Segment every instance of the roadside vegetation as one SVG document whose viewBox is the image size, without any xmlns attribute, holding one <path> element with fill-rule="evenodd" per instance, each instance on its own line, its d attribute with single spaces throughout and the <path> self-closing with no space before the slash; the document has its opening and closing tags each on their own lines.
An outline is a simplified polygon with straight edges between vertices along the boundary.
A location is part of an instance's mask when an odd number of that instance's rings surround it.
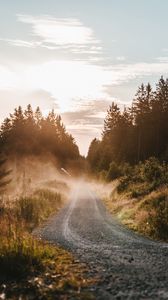
<svg viewBox="0 0 168 300">
<path fill-rule="evenodd" d="M 113 169 L 111 164 L 110 173 L 118 182 L 117 187 L 109 198 L 104 198 L 104 201 L 111 213 L 115 214 L 124 224 L 137 231 L 152 238 L 160 240 L 168 241 L 168 165 L 164 163 L 160 163 L 156 158 L 151 157 L 143 163 L 133 166 L 128 165 L 119 166 L 115 165 Z M 118 173 L 116 173 L 116 169 L 118 169 Z"/>
<path fill-rule="evenodd" d="M 119 216 L 124 223 L 144 234 L 157 239 L 168 240 L 168 121 L 168 80 L 161 77 L 156 86 L 154 91 L 149 83 L 145 87 L 144 83 L 139 87 L 130 107 L 121 109 L 116 103 L 112 103 L 108 110 L 104 123 L 104 127 L 101 140 L 95 139 L 91 142 L 88 153 L 87 159 L 90 166 L 90 170 L 94 177 L 101 181 L 110 182 L 118 178 L 118 187 L 115 194 L 107 201 L 111 211 Z"/>
<path fill-rule="evenodd" d="M 80 299 L 93 299 L 87 292 L 87 287 L 94 282 L 87 277 L 87 269 L 85 265 L 81 264 L 73 258 L 71 254 L 64 250 L 58 247 L 50 245 L 32 236 L 32 230 L 43 223 L 52 213 L 56 213 L 63 204 L 64 200 L 59 193 L 48 190 L 41 189 L 34 192 L 31 196 L 21 197 L 12 203 L 6 203 L 0 207 L 0 225 L 1 229 L 0 242 L 0 297 L 6 299 L 29 299 L 30 296 L 33 299 L 53 299 L 53 297 L 59 297 L 59 299 Z"/>
<path fill-rule="evenodd" d="M 71 254 L 61 248 L 45 242 L 34 236 L 33 231 L 40 226 L 53 214 L 57 213 L 62 206 L 64 205 L 69 188 L 61 173 L 61 167 L 77 165 L 78 161 L 82 160 L 79 155 L 79 150 L 72 136 L 67 133 L 60 116 L 55 115 L 54 111 L 50 112 L 47 117 L 43 117 L 39 108 L 34 112 L 29 104 L 27 108 L 24 112 L 21 107 L 15 109 L 14 113 L 4 120 L 0 129 L 0 226 L 1 230 L 0 239 L 0 299 L 94 299 L 86 290 L 93 283 L 93 279 L 88 278 L 88 271 L 86 266 L 73 258 Z"/>
</svg>

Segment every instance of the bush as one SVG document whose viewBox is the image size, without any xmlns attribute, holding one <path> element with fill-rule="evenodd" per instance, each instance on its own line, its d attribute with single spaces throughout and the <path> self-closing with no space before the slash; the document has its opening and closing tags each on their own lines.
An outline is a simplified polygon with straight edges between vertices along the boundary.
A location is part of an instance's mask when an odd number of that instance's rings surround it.
<svg viewBox="0 0 168 300">
<path fill-rule="evenodd" d="M 149 214 L 149 220 L 148 222 L 150 226 L 151 234 L 155 237 L 161 239 L 167 239 L 168 241 L 168 199 L 166 195 L 161 196 L 156 199 L 153 204 L 154 209 L 154 213 Z"/>
<path fill-rule="evenodd" d="M 122 192 L 126 190 L 130 191 L 132 197 L 137 197 L 146 195 L 160 186 L 168 183 L 168 168 L 166 164 L 164 163 L 161 164 L 157 158 L 151 157 L 143 163 L 141 162 L 133 167 L 129 166 L 125 170 L 122 166 L 121 170 L 124 176 L 120 179 L 120 183 L 118 187 L 118 192 Z"/>
<path fill-rule="evenodd" d="M 149 182 L 158 181 L 158 180 L 160 181 L 162 177 L 164 171 L 162 166 L 157 158 L 152 157 L 147 160 L 146 160 L 144 164 L 142 164 L 141 169 L 141 175 L 143 178 L 145 180 Z"/>
<path fill-rule="evenodd" d="M 127 176 L 125 176 L 121 178 L 118 186 L 117 187 L 117 191 L 120 193 L 124 192 L 128 187 L 130 182 L 130 178 Z"/>
<path fill-rule="evenodd" d="M 119 178 L 122 174 L 120 166 L 115 162 L 112 162 L 110 165 L 109 169 L 107 173 L 106 180 L 109 181 Z"/>
<path fill-rule="evenodd" d="M 139 224 L 140 230 L 142 226 L 142 231 L 146 232 L 149 235 L 155 238 L 164 240 L 168 240 L 168 200 L 167 191 L 163 191 L 165 192 L 155 192 L 145 200 L 143 201 L 139 207 L 139 211 L 146 211 L 147 213 L 146 218 L 143 222 Z"/>
</svg>

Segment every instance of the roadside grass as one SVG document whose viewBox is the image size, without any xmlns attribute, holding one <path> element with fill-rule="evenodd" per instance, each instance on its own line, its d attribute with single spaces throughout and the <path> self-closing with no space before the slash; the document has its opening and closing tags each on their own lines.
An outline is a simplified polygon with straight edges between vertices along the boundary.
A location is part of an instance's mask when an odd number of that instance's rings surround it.
<svg viewBox="0 0 168 300">
<path fill-rule="evenodd" d="M 60 248 L 41 241 L 34 238 L 31 234 L 32 230 L 41 224 L 53 213 L 57 212 L 63 204 L 64 201 L 59 193 L 48 190 L 41 189 L 36 191 L 31 195 L 19 198 L 10 206 L 1 207 L 0 212 L 0 225 L 1 229 L 0 242 L 0 299 L 89 299 L 95 299 L 87 291 L 87 287 L 94 283 L 94 280 L 87 277 L 87 269 L 85 265 L 81 264 L 73 258 L 71 254 Z"/>
<path fill-rule="evenodd" d="M 155 190 L 150 192 L 149 188 L 147 192 L 144 187 L 144 186 L 134 183 L 128 187 L 124 192 L 119 192 L 118 193 L 116 189 L 114 194 L 112 193 L 110 197 L 104 197 L 104 202 L 106 206 L 111 213 L 119 218 L 121 222 L 130 228 L 140 233 L 149 237 L 157 240 L 168 241 L 168 189 L 165 185 Z M 136 196 L 137 197 L 133 197 L 132 190 L 137 191 Z M 142 189 L 146 191 L 143 194 L 139 192 L 139 188 L 142 192 Z"/>
<path fill-rule="evenodd" d="M 132 166 L 128 164 L 122 164 L 118 166 L 118 170 L 120 170 L 119 176 L 117 179 L 118 184 L 114 191 L 108 196 L 104 197 L 105 205 L 106 203 L 108 209 L 114 214 L 126 225 L 144 235 L 159 240 L 168 241 L 168 164 L 160 161 L 154 157 L 150 157 L 149 159 L 136 165 Z M 116 174 L 117 165 L 111 163 L 110 168 L 110 174 Z"/>
<path fill-rule="evenodd" d="M 25 197 L 20 197 L 16 202 L 15 210 L 15 214 L 18 220 L 18 222 L 25 222 L 25 225 L 29 231 L 33 230 L 34 228 L 38 226 L 49 217 L 52 213 L 56 213 L 60 208 L 64 202 L 60 193 L 55 192 L 48 190 L 39 189 L 34 192 L 33 195 Z"/>
</svg>

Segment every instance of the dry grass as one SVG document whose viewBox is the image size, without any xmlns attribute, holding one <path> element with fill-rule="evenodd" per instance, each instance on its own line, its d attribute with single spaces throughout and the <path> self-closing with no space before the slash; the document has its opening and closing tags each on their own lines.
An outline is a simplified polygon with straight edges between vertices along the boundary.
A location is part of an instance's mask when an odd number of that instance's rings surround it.
<svg viewBox="0 0 168 300">
<path fill-rule="evenodd" d="M 108 197 L 104 199 L 104 202 L 110 212 L 115 215 L 120 219 L 122 223 L 126 225 L 130 228 L 135 230 L 147 236 L 155 239 L 160 240 L 168 241 L 168 187 L 161 187 L 158 189 L 150 193 L 150 191 L 145 197 L 140 196 L 139 198 L 131 198 L 130 192 L 119 193 L 119 195 L 115 190 L 114 196 Z M 134 185 L 134 189 L 136 189 L 135 184 Z"/>
<path fill-rule="evenodd" d="M 37 190 L 32 196 L 26 197 L 22 197 L 15 202 L 11 207 L 6 206 L 1 208 L 0 215 L 0 225 L 1 229 L 0 244 L 0 298 L 9 299 L 51 299 L 55 298 L 64 299 L 94 299 L 87 291 L 87 287 L 95 281 L 88 278 L 86 266 L 74 260 L 71 254 L 61 248 L 52 246 L 36 239 L 32 237 L 30 232 L 37 226 L 41 224 L 50 214 L 58 210 L 62 204 L 62 199 L 60 194 L 52 192 L 48 190 Z"/>
</svg>

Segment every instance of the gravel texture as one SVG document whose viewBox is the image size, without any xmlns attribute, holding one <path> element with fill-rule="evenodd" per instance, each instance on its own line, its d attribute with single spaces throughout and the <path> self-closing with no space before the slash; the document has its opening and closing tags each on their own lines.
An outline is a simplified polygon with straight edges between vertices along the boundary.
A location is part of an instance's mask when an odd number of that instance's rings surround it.
<svg viewBox="0 0 168 300">
<path fill-rule="evenodd" d="M 88 264 L 90 268 L 90 275 L 98 278 L 97 284 L 89 289 L 96 295 L 96 299 L 106 300 L 110 299 L 168 299 L 168 244 L 165 243 L 155 242 L 136 234 L 125 227 L 109 214 L 101 201 L 95 194 L 88 183 L 81 182 L 77 182 L 75 188 L 73 188 L 68 205 L 61 210 L 57 216 L 51 218 L 44 228 L 40 232 L 40 236 L 44 239 L 61 246 L 71 251 L 80 261 Z"/>
</svg>

